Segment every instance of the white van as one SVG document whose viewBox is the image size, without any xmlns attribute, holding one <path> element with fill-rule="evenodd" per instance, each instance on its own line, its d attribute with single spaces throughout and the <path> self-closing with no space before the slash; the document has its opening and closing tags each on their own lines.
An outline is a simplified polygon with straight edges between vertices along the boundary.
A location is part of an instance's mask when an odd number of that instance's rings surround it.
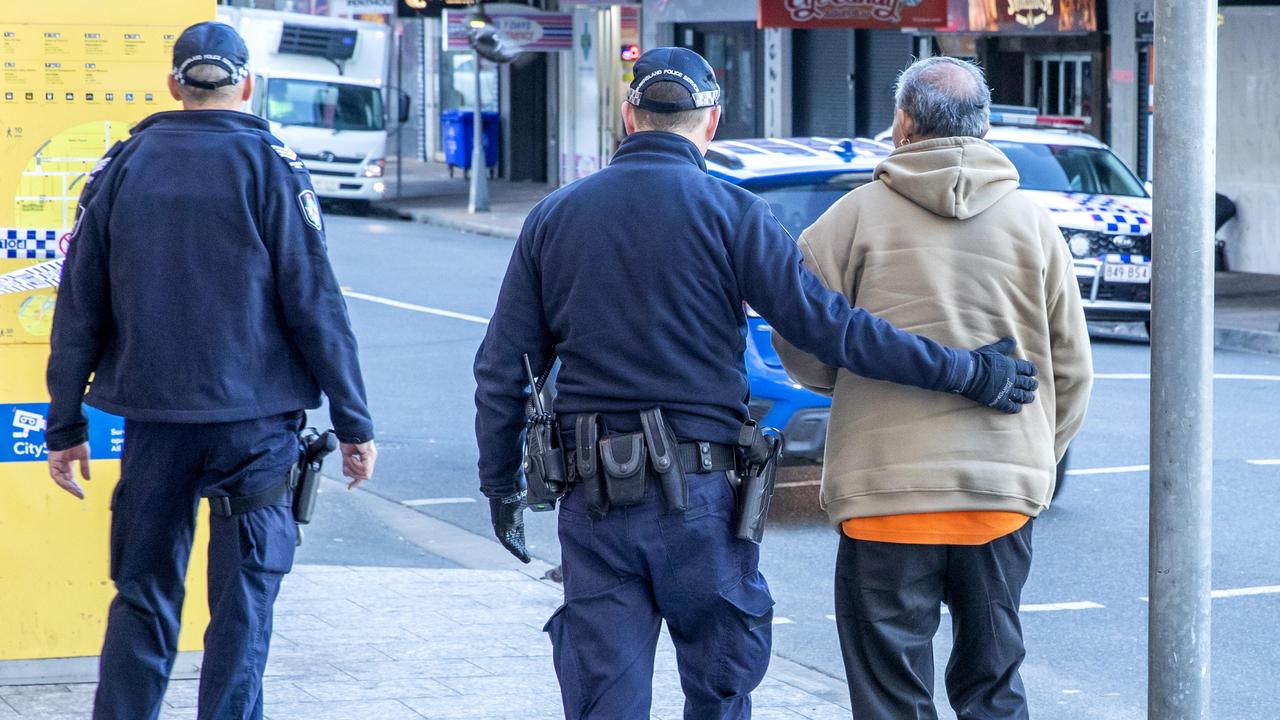
<svg viewBox="0 0 1280 720">
<path fill-rule="evenodd" d="M 384 87 L 389 62 L 390 30 L 386 25 L 311 15 L 219 6 L 217 19 L 236 28 L 246 42 L 255 88 L 248 110 L 270 122 L 272 132 L 294 150 L 308 167 L 318 196 L 363 201 L 379 200 L 385 192 L 384 174 L 388 132 Z M 407 120 L 408 103 L 403 94 L 398 102 L 400 123 Z"/>
</svg>

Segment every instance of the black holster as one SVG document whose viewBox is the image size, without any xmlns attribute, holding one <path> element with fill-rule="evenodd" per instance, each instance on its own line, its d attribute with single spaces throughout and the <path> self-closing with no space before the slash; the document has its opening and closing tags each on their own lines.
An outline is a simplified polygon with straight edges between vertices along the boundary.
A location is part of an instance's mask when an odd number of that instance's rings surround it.
<svg viewBox="0 0 1280 720">
<path fill-rule="evenodd" d="M 679 457 L 678 444 L 664 418 L 660 407 L 641 412 L 641 421 L 649 458 L 663 494 L 668 511 L 683 512 L 688 509 L 688 485 Z"/>
<path fill-rule="evenodd" d="M 785 440 L 780 432 L 760 428 L 754 421 L 749 421 L 743 426 L 739 439 L 740 468 L 741 482 L 738 494 L 738 515 L 735 524 L 735 537 L 759 544 L 762 540 L 767 517 L 775 490 L 777 466 L 781 459 Z"/>
<path fill-rule="evenodd" d="M 303 449 L 303 458 L 290 472 L 290 483 L 293 491 L 292 512 L 295 522 L 301 525 L 309 524 L 314 512 L 323 464 L 325 457 L 337 449 L 338 443 L 335 433 L 331 431 L 320 433 L 313 428 L 307 428 L 300 434 L 299 439 Z"/>
<path fill-rule="evenodd" d="M 613 507 L 626 507 L 638 504 L 644 500 L 647 457 L 643 432 L 637 432 L 608 437 L 598 442 L 600 463 L 609 503 Z"/>
<path fill-rule="evenodd" d="M 578 492 L 583 493 L 588 511 L 599 518 L 603 518 L 611 508 L 603 474 L 600 472 L 599 451 L 598 447 L 600 426 L 599 413 L 581 414 L 576 418 L 575 439 L 575 469 L 579 486 Z"/>
<path fill-rule="evenodd" d="M 563 496 L 566 488 L 566 473 L 564 455 L 558 439 L 558 429 L 547 419 L 536 417 L 529 420 L 526 427 L 523 469 L 526 481 L 528 507 L 536 512 L 553 510 L 557 501 Z"/>
</svg>

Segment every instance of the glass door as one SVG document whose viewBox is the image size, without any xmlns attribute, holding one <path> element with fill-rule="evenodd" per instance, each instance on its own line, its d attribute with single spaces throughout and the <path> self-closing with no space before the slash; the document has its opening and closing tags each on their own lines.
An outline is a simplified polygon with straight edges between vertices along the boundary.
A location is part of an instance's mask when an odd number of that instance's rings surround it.
<svg viewBox="0 0 1280 720">
<path fill-rule="evenodd" d="M 1026 104 L 1037 107 L 1041 114 L 1054 116 L 1077 117 L 1089 122 L 1093 114 L 1093 89 L 1092 62 L 1090 54 L 1038 54 L 1027 57 L 1026 88 Z"/>
<path fill-rule="evenodd" d="M 724 139 L 756 137 L 762 136 L 763 95 L 760 71 L 760 34 L 752 23 L 679 24 L 676 29 L 677 44 L 691 49 L 705 57 L 712 66 L 722 90 L 722 117 L 717 138 Z"/>
</svg>

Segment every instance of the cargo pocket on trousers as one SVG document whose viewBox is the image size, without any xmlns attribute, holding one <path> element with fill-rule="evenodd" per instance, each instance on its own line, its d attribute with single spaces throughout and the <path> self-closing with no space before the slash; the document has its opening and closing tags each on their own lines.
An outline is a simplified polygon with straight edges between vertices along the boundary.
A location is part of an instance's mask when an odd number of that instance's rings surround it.
<svg viewBox="0 0 1280 720">
<path fill-rule="evenodd" d="M 562 700 L 568 717 L 576 717 L 581 713 L 587 698 L 578 664 L 578 652 L 568 636 L 568 631 L 565 625 L 565 615 L 568 608 L 567 603 L 557 608 L 543 626 L 543 632 L 547 633 L 553 647 L 553 662 L 561 690 Z"/>
<path fill-rule="evenodd" d="M 745 696 L 755 689 L 763 679 L 770 660 L 774 601 L 763 576 L 757 571 L 743 575 L 737 583 L 719 593 L 726 604 L 720 639 L 720 666 L 716 684 L 717 693 L 723 698 Z"/>
<path fill-rule="evenodd" d="M 270 573 L 286 574 L 291 571 L 297 544 L 297 529 L 288 505 L 272 505 L 234 518 L 238 525 L 242 554 L 242 564 L 246 569 Z"/>
<path fill-rule="evenodd" d="M 751 631 L 771 624 L 773 616 L 773 607 L 775 602 L 762 575 L 758 571 L 743 576 L 736 584 L 720 592 L 721 597 L 740 613 L 747 630 Z"/>
</svg>

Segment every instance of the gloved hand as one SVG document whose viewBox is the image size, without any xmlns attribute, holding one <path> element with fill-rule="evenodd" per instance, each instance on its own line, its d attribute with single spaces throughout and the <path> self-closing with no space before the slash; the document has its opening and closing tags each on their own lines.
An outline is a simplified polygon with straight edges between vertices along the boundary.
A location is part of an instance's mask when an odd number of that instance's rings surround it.
<svg viewBox="0 0 1280 720">
<path fill-rule="evenodd" d="M 530 563 L 531 561 L 526 545 L 523 513 L 526 506 L 526 492 L 522 490 L 517 493 L 503 498 L 490 498 L 491 518 L 495 534 L 503 546 L 513 555 L 524 563 Z"/>
<path fill-rule="evenodd" d="M 1005 413 L 1019 413 L 1023 405 L 1033 402 L 1039 384 L 1035 377 L 1037 370 L 1031 362 L 1010 357 L 1016 347 L 1016 341 L 1011 337 L 1007 337 L 971 352 L 972 365 L 968 379 L 957 392 L 967 398 Z"/>
</svg>

